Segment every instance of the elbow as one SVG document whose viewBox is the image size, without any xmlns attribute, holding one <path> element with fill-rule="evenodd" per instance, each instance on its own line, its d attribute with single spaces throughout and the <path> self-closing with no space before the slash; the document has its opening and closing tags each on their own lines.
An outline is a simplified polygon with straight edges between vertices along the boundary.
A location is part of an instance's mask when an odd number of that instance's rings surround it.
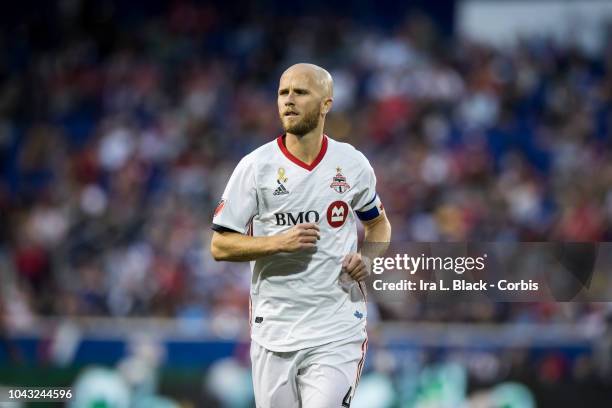
<svg viewBox="0 0 612 408">
<path fill-rule="evenodd" d="M 213 239 L 211 240 L 210 251 L 212 256 L 215 261 L 223 261 L 227 260 L 227 253 L 220 246 L 217 239 L 213 236 Z"/>
<path fill-rule="evenodd" d="M 222 261 L 223 259 L 223 258 L 219 250 L 212 245 L 211 246 L 210 251 L 212 256 L 215 261 Z"/>
</svg>

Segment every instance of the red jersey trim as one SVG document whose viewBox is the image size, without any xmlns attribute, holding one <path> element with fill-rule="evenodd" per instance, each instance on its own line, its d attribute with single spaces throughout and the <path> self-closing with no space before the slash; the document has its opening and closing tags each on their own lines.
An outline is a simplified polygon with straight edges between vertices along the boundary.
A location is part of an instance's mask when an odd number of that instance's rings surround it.
<svg viewBox="0 0 612 408">
<path fill-rule="evenodd" d="M 362 344 L 361 348 L 362 354 L 362 356 L 358 364 L 356 377 L 355 382 L 355 387 L 354 392 L 355 392 L 359 383 L 360 379 L 363 369 L 366 355 L 368 347 L 368 339 L 366 334 L 366 338 Z"/>
<path fill-rule="evenodd" d="M 290 153 L 287 148 L 284 142 L 285 135 L 282 135 L 277 138 L 277 142 L 280 149 L 283 154 L 291 161 L 297 165 L 311 172 L 321 161 L 325 155 L 327 150 L 328 144 L 328 140 L 327 135 L 324 134 L 322 143 L 320 151 L 312 163 L 308 164 L 302 161 Z"/>
</svg>

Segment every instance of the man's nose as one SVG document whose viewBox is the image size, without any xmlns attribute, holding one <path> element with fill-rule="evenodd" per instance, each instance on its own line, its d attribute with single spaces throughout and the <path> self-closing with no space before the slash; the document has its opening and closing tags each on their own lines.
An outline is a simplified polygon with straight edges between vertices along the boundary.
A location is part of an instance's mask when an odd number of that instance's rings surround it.
<svg viewBox="0 0 612 408">
<path fill-rule="evenodd" d="M 289 91 L 285 100 L 285 105 L 294 105 L 294 99 L 295 95 L 294 92 L 290 91 Z"/>
</svg>

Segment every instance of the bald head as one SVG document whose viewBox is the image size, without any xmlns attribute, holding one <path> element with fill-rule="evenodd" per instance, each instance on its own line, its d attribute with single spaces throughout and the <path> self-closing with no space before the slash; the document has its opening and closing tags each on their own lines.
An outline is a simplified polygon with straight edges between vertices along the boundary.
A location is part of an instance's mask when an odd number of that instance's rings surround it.
<svg viewBox="0 0 612 408">
<path fill-rule="evenodd" d="M 281 77 L 281 82 L 284 76 L 302 76 L 310 80 L 311 84 L 315 87 L 317 92 L 324 98 L 333 98 L 333 80 L 331 74 L 326 70 L 319 66 L 308 63 L 298 63 L 285 70 Z"/>
<path fill-rule="evenodd" d="M 333 100 L 332 96 L 333 92 L 332 78 L 329 72 L 318 66 L 311 64 L 301 63 L 289 67 L 282 75 L 279 82 L 278 98 L 277 100 L 279 113 L 284 129 L 288 133 L 300 136 L 313 132 L 322 132 L 325 117 L 332 107 Z"/>
</svg>

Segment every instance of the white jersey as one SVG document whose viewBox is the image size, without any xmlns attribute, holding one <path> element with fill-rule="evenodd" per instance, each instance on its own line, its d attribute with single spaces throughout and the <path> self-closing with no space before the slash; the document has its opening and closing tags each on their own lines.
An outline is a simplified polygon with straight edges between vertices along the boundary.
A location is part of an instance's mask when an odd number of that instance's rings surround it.
<svg viewBox="0 0 612 408">
<path fill-rule="evenodd" d="M 261 258 L 251 263 L 252 274 L 250 319 L 252 340 L 269 350 L 280 352 L 294 351 L 348 338 L 365 329 L 366 311 L 364 293 L 357 290 L 358 296 L 353 296 L 339 280 L 344 255 L 357 250 L 356 216 L 363 220 L 375 219 L 383 209 L 375 190 L 376 182 L 374 172 L 365 156 L 348 144 L 335 141 L 324 135 L 320 153 L 310 165 L 299 160 L 286 149 L 283 136 L 262 146 L 246 156 L 239 162 L 229 181 L 213 218 L 213 229 L 217 231 L 232 231 L 255 236 L 269 236 L 278 234 L 299 223 L 314 222 L 320 226 L 320 238 L 316 250 L 291 253 L 281 253 Z"/>
</svg>

